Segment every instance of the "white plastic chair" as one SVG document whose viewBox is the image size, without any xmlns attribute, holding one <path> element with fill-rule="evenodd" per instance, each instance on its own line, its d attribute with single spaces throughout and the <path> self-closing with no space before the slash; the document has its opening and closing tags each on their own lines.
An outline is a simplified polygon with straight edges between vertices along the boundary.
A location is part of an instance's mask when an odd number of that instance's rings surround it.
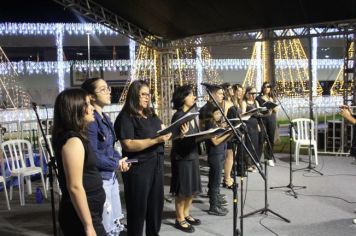
<svg viewBox="0 0 356 236">
<path fill-rule="evenodd" d="M 0 183 L 3 183 L 3 187 L 5 195 L 7 207 L 8 210 L 11 210 L 8 196 L 6 185 L 6 176 L 5 171 L 3 158 L 1 152 L 0 154 L 0 159 L 1 171 L 2 175 L 0 175 Z"/>
<path fill-rule="evenodd" d="M 292 120 L 293 125 L 292 136 L 293 140 L 295 143 L 295 157 L 296 165 L 299 165 L 299 157 L 300 149 L 305 148 L 309 148 L 310 146 L 314 149 L 314 153 L 315 165 L 318 165 L 317 150 L 317 142 L 315 138 L 315 130 L 314 121 L 310 119 L 304 118 L 300 118 L 296 119 Z"/>
<path fill-rule="evenodd" d="M 16 177 L 18 178 L 19 189 L 20 201 L 21 206 L 25 205 L 24 190 L 24 178 L 26 178 L 27 188 L 29 194 L 33 193 L 32 192 L 31 187 L 31 182 L 30 175 L 40 174 L 43 187 L 43 192 L 46 199 L 47 196 L 42 168 L 40 167 L 36 167 L 34 163 L 34 159 L 33 155 L 32 146 L 30 142 L 26 140 L 16 139 L 18 140 L 12 140 L 6 141 L 1 144 L 1 148 L 9 171 L 10 171 L 11 184 L 10 189 L 10 200 L 12 200 L 13 186 L 13 178 Z M 30 166 L 26 166 L 26 162 L 25 158 L 28 158 Z"/>
<path fill-rule="evenodd" d="M 42 161 L 44 159 L 47 165 L 50 160 L 50 156 L 54 156 L 54 153 L 51 141 L 52 140 L 52 136 L 50 135 L 46 135 L 46 137 L 49 147 L 50 155 L 48 153 L 46 149 L 44 137 L 43 136 L 39 137 L 39 150 L 41 159 L 41 166 L 43 162 Z M 46 176 L 46 190 L 49 190 L 49 178 L 50 177 Z M 58 191 L 58 192 L 61 196 L 61 192 L 58 180 L 56 180 Z M 55 176 L 54 177 L 55 179 Z"/>
</svg>

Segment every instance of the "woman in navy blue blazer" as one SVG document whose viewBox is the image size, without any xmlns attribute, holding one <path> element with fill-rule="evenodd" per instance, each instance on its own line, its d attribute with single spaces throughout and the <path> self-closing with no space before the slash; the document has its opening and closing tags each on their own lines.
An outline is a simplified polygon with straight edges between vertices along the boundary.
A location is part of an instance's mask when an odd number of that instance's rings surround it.
<svg viewBox="0 0 356 236">
<path fill-rule="evenodd" d="M 109 117 L 103 112 L 104 106 L 111 104 L 111 89 L 103 79 L 99 78 L 92 78 L 85 80 L 81 87 L 91 95 L 91 102 L 95 109 L 94 112 L 95 122 L 90 123 L 88 127 L 88 135 L 89 141 L 97 157 L 96 161 L 96 165 L 100 173 L 103 180 L 103 185 L 106 195 L 106 200 L 104 204 L 103 215 L 103 224 L 108 235 L 118 235 L 123 230 L 123 226 L 120 222 L 123 216 L 120 198 L 118 180 L 116 174 L 117 170 L 125 171 L 129 168 L 127 163 L 125 162 L 126 158 L 121 158 L 119 153 L 114 148 L 116 138 L 114 129 Z"/>
</svg>

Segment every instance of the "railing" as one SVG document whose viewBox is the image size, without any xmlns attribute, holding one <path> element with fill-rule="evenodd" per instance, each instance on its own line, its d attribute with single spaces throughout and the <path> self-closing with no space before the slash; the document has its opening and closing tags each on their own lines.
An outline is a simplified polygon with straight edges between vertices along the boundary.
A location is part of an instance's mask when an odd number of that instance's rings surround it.
<svg viewBox="0 0 356 236">
<path fill-rule="evenodd" d="M 318 97 L 313 99 L 313 104 L 312 108 L 314 119 L 316 126 L 316 136 L 318 143 L 318 152 L 327 154 L 342 155 L 348 154 L 351 144 L 351 140 L 353 136 L 353 129 L 351 125 L 345 121 L 342 117 L 338 115 L 339 107 L 342 103 L 342 97 Z M 38 127 L 33 109 L 8 109 L 0 111 L 0 124 L 2 128 L 6 129 L 6 132 L 1 132 L 0 139 L 25 138 L 32 141 L 37 139 L 33 138 L 38 134 Z M 280 100 L 291 119 L 304 117 L 308 118 L 310 115 L 309 99 L 297 98 L 284 98 Z M 48 111 L 44 108 L 38 108 L 40 119 L 45 123 L 44 127 L 49 133 L 53 117 L 53 108 L 48 108 Z M 104 111 L 108 115 L 113 123 L 118 115 L 122 107 L 116 104 L 104 107 Z M 280 129 L 281 136 L 288 136 L 288 125 L 283 125 Z M 280 121 L 287 118 L 280 108 L 277 116 Z"/>
<path fill-rule="evenodd" d="M 318 153 L 324 154 L 341 155 L 348 155 L 351 147 L 351 143 L 353 135 L 354 130 L 352 125 L 346 121 L 338 114 L 340 109 L 338 104 L 338 106 L 323 106 L 321 107 L 315 106 L 312 108 L 313 116 L 315 124 L 315 136 L 317 140 L 318 148 Z M 293 112 L 291 112 L 291 119 L 300 118 L 309 118 L 311 108 L 308 106 L 300 106 L 298 107 L 294 107 Z M 288 124 L 280 126 L 280 132 L 281 136 L 285 136 L 289 135 L 289 129 Z M 356 107 L 351 107 L 354 111 Z M 281 111 L 277 114 L 280 115 Z"/>
</svg>

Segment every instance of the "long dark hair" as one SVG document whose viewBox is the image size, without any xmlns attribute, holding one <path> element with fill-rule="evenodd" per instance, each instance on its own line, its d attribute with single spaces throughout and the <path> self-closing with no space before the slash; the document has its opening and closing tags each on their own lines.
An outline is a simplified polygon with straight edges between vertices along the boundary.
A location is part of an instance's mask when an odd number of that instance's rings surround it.
<svg viewBox="0 0 356 236">
<path fill-rule="evenodd" d="M 101 80 L 103 78 L 97 77 L 94 78 L 89 78 L 87 79 L 82 83 L 81 88 L 88 92 L 91 95 L 95 97 L 96 97 L 95 89 L 98 87 L 96 87 L 97 81 Z"/>
<path fill-rule="evenodd" d="M 78 88 L 74 88 L 70 89 L 67 89 L 61 92 L 57 97 L 55 102 L 54 109 L 52 139 L 53 144 L 59 143 L 57 141 L 65 132 L 69 131 L 73 131 L 79 133 L 83 139 L 86 139 L 86 124 L 84 120 L 85 110 L 87 107 L 86 99 L 89 94 L 85 90 Z"/>
<path fill-rule="evenodd" d="M 262 85 L 260 93 L 262 95 L 267 95 L 264 93 L 264 89 L 265 89 L 267 84 L 270 84 L 270 90 L 271 88 L 270 93 L 269 95 L 268 93 L 268 96 L 274 98 L 272 91 L 271 83 L 267 81 L 265 81 Z"/>
<path fill-rule="evenodd" d="M 238 88 L 239 89 L 243 90 L 243 89 L 242 85 L 237 83 L 238 84 L 234 84 L 232 87 L 233 91 L 234 91 L 234 95 L 232 100 L 234 104 L 235 105 L 239 105 L 237 106 L 241 107 L 241 103 L 243 99 L 243 97 L 239 100 L 236 96 Z"/>
<path fill-rule="evenodd" d="M 247 99 L 247 95 L 252 89 L 256 88 L 252 86 L 247 86 L 245 90 L 244 97 L 243 95 L 243 100 L 247 101 L 248 97 Z"/>
<path fill-rule="evenodd" d="M 126 100 L 122 110 L 126 112 L 130 115 L 137 116 L 141 116 L 138 109 L 139 105 L 140 93 L 141 88 L 145 86 L 149 88 L 149 87 L 148 83 L 142 80 L 135 80 L 130 84 L 126 98 Z M 143 110 L 143 114 L 146 116 L 150 116 L 154 114 L 151 108 L 148 107 Z"/>
<path fill-rule="evenodd" d="M 231 99 L 231 97 L 229 93 L 229 87 L 231 87 L 231 84 L 227 82 L 225 83 L 224 83 L 220 85 L 223 89 L 224 91 L 224 100 L 226 101 Z"/>
<path fill-rule="evenodd" d="M 174 92 L 172 98 L 173 105 L 173 109 L 174 109 L 178 110 L 183 108 L 184 104 L 184 101 L 187 96 L 192 92 L 193 92 L 193 89 L 191 85 L 182 85 L 184 86 L 177 87 Z"/>
</svg>

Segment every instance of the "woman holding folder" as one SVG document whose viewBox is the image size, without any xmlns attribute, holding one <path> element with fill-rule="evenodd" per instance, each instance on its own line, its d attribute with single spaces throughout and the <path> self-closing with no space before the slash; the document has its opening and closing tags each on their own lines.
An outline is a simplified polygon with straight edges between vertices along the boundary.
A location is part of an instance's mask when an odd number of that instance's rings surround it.
<svg viewBox="0 0 356 236">
<path fill-rule="evenodd" d="M 258 121 L 259 114 L 254 114 L 245 122 L 247 127 L 247 131 L 250 138 L 251 142 L 247 141 L 246 146 L 251 153 L 255 157 L 255 161 L 259 164 L 261 157 L 261 128 Z M 249 86 L 246 88 L 244 97 L 242 103 L 241 109 L 243 114 L 251 110 L 258 108 L 260 106 L 256 100 L 256 88 Z M 257 168 L 247 156 L 247 160 L 246 161 L 248 165 L 248 171 L 253 172 L 257 172 Z"/>
<path fill-rule="evenodd" d="M 127 213 L 127 234 L 130 236 L 142 236 L 144 224 L 146 221 L 146 235 L 158 235 L 160 229 L 162 216 L 164 195 L 163 188 L 163 170 L 164 148 L 164 142 L 170 139 L 171 133 L 163 135 L 157 135 L 157 131 L 164 128 L 161 121 L 150 107 L 150 96 L 148 84 L 145 81 L 139 80 L 132 82 L 129 88 L 124 106 L 114 124 L 116 135 L 122 146 L 123 156 L 127 156 L 129 160 L 137 159 L 138 163 L 131 165 L 131 169 L 122 174 L 124 185 L 124 190 Z"/>
<path fill-rule="evenodd" d="M 276 107 L 268 109 L 268 114 L 266 114 L 262 119 L 263 125 L 265 126 L 267 137 L 271 145 L 272 151 L 268 146 L 266 147 L 265 145 L 265 157 L 268 161 L 268 165 L 271 166 L 275 166 L 272 156 L 273 149 L 275 136 L 275 132 L 277 123 L 276 112 L 277 114 L 277 107 Z M 256 99 L 261 107 L 266 107 L 268 108 L 268 102 L 272 102 L 273 103 L 275 102 L 274 97 L 272 93 L 271 86 L 269 82 L 264 82 L 262 86 L 260 94 Z"/>
<path fill-rule="evenodd" d="M 172 174 L 170 191 L 175 197 L 176 220 L 175 225 L 176 228 L 185 232 L 195 232 L 194 226 L 201 224 L 200 220 L 191 216 L 190 213 L 193 197 L 201 192 L 201 185 L 198 150 L 198 145 L 194 137 L 188 138 L 184 138 L 184 135 L 194 134 L 199 132 L 196 120 L 194 119 L 182 125 L 180 137 L 174 139 L 171 151 L 171 162 Z M 175 114 L 173 115 L 171 123 L 173 123 L 177 120 L 182 117 L 194 107 L 196 98 L 190 85 L 185 85 L 175 89 L 172 100 L 173 104 L 173 108 L 177 110 Z"/>
</svg>

